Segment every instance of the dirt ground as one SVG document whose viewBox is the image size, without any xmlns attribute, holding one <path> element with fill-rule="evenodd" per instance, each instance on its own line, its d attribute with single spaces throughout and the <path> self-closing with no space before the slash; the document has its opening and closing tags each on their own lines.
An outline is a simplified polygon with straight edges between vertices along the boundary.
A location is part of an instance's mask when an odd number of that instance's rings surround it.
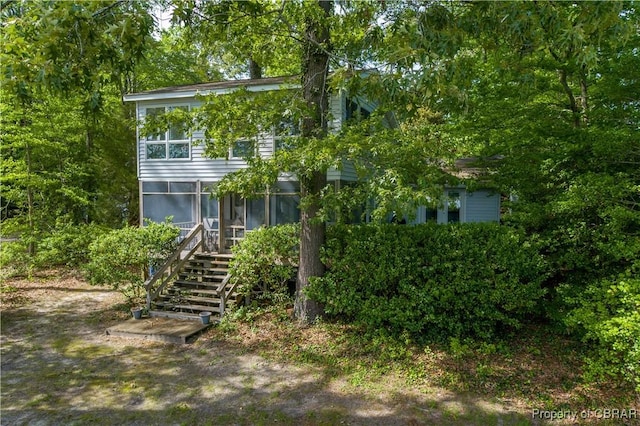
<svg viewBox="0 0 640 426">
<path fill-rule="evenodd" d="M 75 276 L 63 275 L 6 281 L 2 295 L 1 341 L 1 425 L 95 424 L 150 425 L 187 424 L 191 425 L 258 424 L 327 425 L 530 424 L 531 418 L 525 408 L 509 406 L 508 399 L 498 402 L 452 393 L 443 389 L 412 389 L 390 377 L 381 379 L 380 383 L 357 386 L 353 380 L 329 375 L 320 367 L 269 360 L 254 351 L 216 339 L 213 331 L 206 332 L 188 345 L 167 344 L 105 335 L 105 328 L 129 318 L 119 293 L 89 286 Z"/>
</svg>

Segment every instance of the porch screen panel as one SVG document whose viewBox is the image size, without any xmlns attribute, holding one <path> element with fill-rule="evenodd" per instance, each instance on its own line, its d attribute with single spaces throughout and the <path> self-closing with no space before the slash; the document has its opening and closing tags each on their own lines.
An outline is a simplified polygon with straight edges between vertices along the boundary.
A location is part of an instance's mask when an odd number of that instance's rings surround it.
<svg viewBox="0 0 640 426">
<path fill-rule="evenodd" d="M 168 192 L 168 182 L 162 181 L 146 181 L 142 183 L 142 187 L 143 193 L 149 193 L 153 192 L 160 193 L 164 193 Z"/>
<path fill-rule="evenodd" d="M 297 195 L 277 195 L 272 197 L 272 202 L 270 216 L 271 225 L 276 225 L 299 222 L 300 220 L 300 213 L 299 209 L 300 197 Z"/>
<path fill-rule="evenodd" d="M 170 182 L 169 184 L 170 192 L 173 193 L 195 193 L 196 189 L 196 184 L 193 182 Z"/>
<path fill-rule="evenodd" d="M 250 199 L 246 201 L 247 210 L 246 215 L 247 215 L 246 228 L 249 230 L 257 228 L 265 224 L 265 201 L 263 197 L 258 199 Z"/>
<path fill-rule="evenodd" d="M 155 222 L 162 222 L 168 217 L 173 216 L 172 223 L 187 223 L 194 222 L 193 211 L 195 200 L 195 194 L 145 194 L 143 197 L 143 217 L 151 220 Z"/>
<path fill-rule="evenodd" d="M 270 225 L 275 225 L 300 222 L 300 213 L 299 208 L 300 198 L 299 194 L 300 186 L 298 182 L 282 181 L 277 183 L 274 193 L 271 197 L 270 214 Z"/>
<path fill-rule="evenodd" d="M 219 204 L 217 199 L 212 197 L 207 194 L 201 194 L 200 199 L 200 203 L 201 213 L 205 226 L 209 229 L 218 229 L 219 225 Z"/>
</svg>

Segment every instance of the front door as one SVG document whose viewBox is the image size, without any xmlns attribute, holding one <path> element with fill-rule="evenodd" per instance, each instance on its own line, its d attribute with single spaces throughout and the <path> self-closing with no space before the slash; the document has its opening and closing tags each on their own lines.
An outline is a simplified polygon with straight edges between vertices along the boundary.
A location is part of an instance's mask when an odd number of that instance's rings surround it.
<svg viewBox="0 0 640 426">
<path fill-rule="evenodd" d="M 231 194 L 224 197 L 223 203 L 223 221 L 222 225 L 224 241 L 221 241 L 221 245 L 226 251 L 243 239 L 245 234 L 246 228 L 245 200 L 237 194 Z"/>
</svg>

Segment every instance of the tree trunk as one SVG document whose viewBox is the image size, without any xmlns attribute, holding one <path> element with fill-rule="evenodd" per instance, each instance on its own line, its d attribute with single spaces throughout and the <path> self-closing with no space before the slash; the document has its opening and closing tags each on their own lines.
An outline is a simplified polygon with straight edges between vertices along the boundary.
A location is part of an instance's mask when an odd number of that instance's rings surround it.
<svg viewBox="0 0 640 426">
<path fill-rule="evenodd" d="M 583 65 L 581 69 L 580 76 L 581 98 L 582 121 L 584 126 L 588 125 L 589 114 L 588 113 L 588 87 L 587 78 L 586 65 Z"/>
<path fill-rule="evenodd" d="M 303 291 L 309 283 L 309 278 L 324 275 L 325 267 L 320 258 L 320 250 L 325 241 L 325 221 L 315 219 L 320 208 L 318 195 L 326 183 L 326 172 L 314 172 L 311 179 L 300 179 L 302 197 L 311 197 L 312 201 L 309 206 L 301 211 L 301 225 L 299 265 L 296 286 L 296 296 L 294 310 L 296 318 L 305 323 L 313 322 L 318 317 L 322 315 L 323 310 L 321 305 L 317 302 L 308 298 Z"/>
<path fill-rule="evenodd" d="M 33 238 L 35 234 L 34 215 L 34 198 L 32 184 L 32 173 L 31 150 L 30 145 L 28 140 L 26 140 L 25 147 L 25 158 L 27 169 L 27 180 L 26 184 L 27 196 L 27 213 L 29 233 L 29 239 L 28 248 L 27 248 L 29 256 L 35 256 L 35 244 Z"/>
<path fill-rule="evenodd" d="M 250 79 L 261 79 L 262 77 L 262 68 L 260 64 L 256 62 L 253 58 L 249 58 L 249 69 Z"/>
<path fill-rule="evenodd" d="M 575 128 L 580 127 L 581 120 L 580 119 L 580 113 L 575 97 L 571 88 L 568 83 L 568 78 L 567 71 L 563 69 L 559 69 L 558 72 L 559 80 L 568 98 L 569 104 L 569 109 L 571 110 L 573 117 L 573 124 Z"/>
<path fill-rule="evenodd" d="M 302 138 L 324 138 L 327 132 L 328 100 L 329 93 L 327 83 L 329 56 L 329 39 L 328 19 L 332 13 L 333 3 L 329 1 L 317 1 L 323 14 L 318 18 L 311 16 L 307 19 L 304 51 L 302 80 L 303 94 L 307 109 L 302 121 Z M 326 184 L 326 169 L 311 171 L 303 176 L 299 176 L 302 196 L 305 200 L 306 207 L 301 210 L 301 233 L 299 266 L 296 285 L 296 297 L 294 311 L 297 318 L 304 323 L 312 322 L 322 314 L 322 307 L 304 294 L 304 289 L 308 286 L 310 277 L 323 276 L 325 268 L 320 258 L 320 250 L 325 241 L 325 222 L 316 218 L 320 208 L 320 193 Z"/>
</svg>

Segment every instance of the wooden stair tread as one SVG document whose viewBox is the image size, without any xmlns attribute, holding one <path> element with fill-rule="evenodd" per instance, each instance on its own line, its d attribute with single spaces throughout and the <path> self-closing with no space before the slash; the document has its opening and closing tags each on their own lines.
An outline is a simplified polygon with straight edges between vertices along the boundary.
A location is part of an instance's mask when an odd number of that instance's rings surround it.
<svg viewBox="0 0 640 426">
<path fill-rule="evenodd" d="M 196 311 L 198 313 L 202 311 L 208 311 L 213 312 L 217 310 L 218 306 L 197 305 L 193 304 L 194 305 L 182 304 L 174 304 L 157 301 L 152 302 L 157 306 L 161 306 L 166 307 L 173 309 L 177 309 L 189 311 Z M 195 314 L 196 312 L 192 312 Z"/>
<path fill-rule="evenodd" d="M 216 258 L 227 259 L 231 259 L 235 256 L 234 255 L 229 253 L 197 253 L 193 256 L 196 258 Z"/>
<path fill-rule="evenodd" d="M 221 303 L 221 299 L 217 297 L 213 298 L 211 297 L 191 295 L 181 295 L 179 303 L 184 303 L 182 302 L 189 301 L 207 303 L 219 305 Z M 171 301 L 172 297 L 170 296 L 159 296 L 164 300 Z"/>
<path fill-rule="evenodd" d="M 185 265 L 185 269 L 187 269 L 197 271 L 208 272 L 212 271 L 217 272 L 226 273 L 230 270 L 227 268 L 215 267 L 195 266 Z"/>
<path fill-rule="evenodd" d="M 199 264 L 218 264 L 227 265 L 230 263 L 230 259 L 209 258 L 195 257 L 190 259 L 189 260 L 190 263 Z"/>
<path fill-rule="evenodd" d="M 179 285 L 182 283 L 187 283 L 187 285 L 192 285 L 201 284 L 209 286 L 217 286 L 221 284 L 225 279 L 216 279 L 208 278 L 199 280 L 194 277 L 180 277 L 173 283 L 177 283 Z"/>
<path fill-rule="evenodd" d="M 203 275 L 219 277 L 224 277 L 229 271 L 228 269 L 220 268 L 191 268 L 187 267 L 182 270 L 179 274 L 184 275 L 188 275 L 203 276 Z"/>
<path fill-rule="evenodd" d="M 219 282 L 194 281 L 188 280 L 177 280 L 175 281 L 174 282 L 173 287 L 185 287 L 202 286 L 206 288 L 213 288 L 217 289 L 221 283 L 221 281 Z"/>
<path fill-rule="evenodd" d="M 194 294 L 206 294 L 211 295 L 218 296 L 218 290 L 210 289 L 199 289 L 185 288 L 181 294 L 193 295 Z M 169 290 L 168 293 L 169 294 L 173 295 L 177 293 L 177 292 Z"/>
</svg>

